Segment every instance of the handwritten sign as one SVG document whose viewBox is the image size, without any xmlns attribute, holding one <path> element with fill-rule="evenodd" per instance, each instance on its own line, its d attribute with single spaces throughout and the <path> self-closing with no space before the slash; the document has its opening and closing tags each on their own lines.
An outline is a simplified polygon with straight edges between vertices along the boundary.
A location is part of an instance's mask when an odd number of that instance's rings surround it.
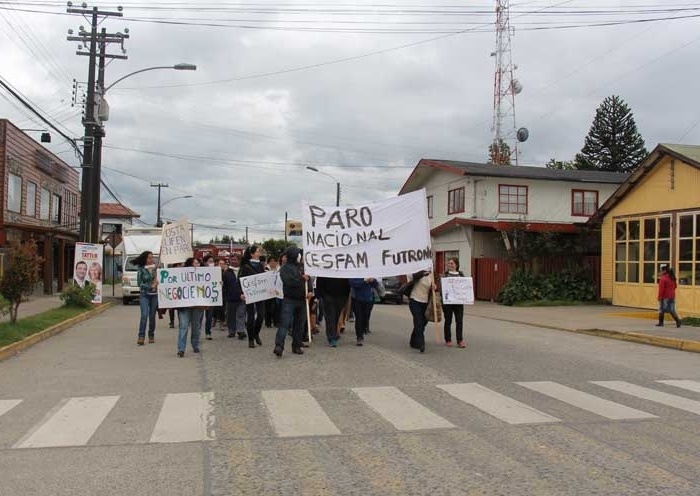
<svg viewBox="0 0 700 496">
<path fill-rule="evenodd" d="M 454 304 L 458 305 L 463 304 L 474 304 L 474 296 L 473 279 L 470 277 L 441 277 L 442 303 L 445 304 Z"/>
<path fill-rule="evenodd" d="M 274 272 L 269 271 L 240 278 L 241 287 L 245 296 L 245 300 L 246 304 L 254 303 L 276 297 L 275 276 Z"/>
<path fill-rule="evenodd" d="M 432 255 L 425 189 L 383 201 L 351 207 L 328 207 L 302 202 L 303 243 L 305 272 L 313 276 L 345 278 L 383 277 L 416 272 L 432 267 Z"/>
<path fill-rule="evenodd" d="M 161 252 L 160 262 L 166 264 L 173 264 L 183 262 L 188 258 L 192 256 L 192 248 L 191 244 L 189 223 L 186 218 L 176 222 L 164 225 L 162 229 Z"/>
<path fill-rule="evenodd" d="M 178 268 L 170 268 L 158 269 L 158 304 L 160 308 L 174 308 L 208 306 L 221 306 L 223 302 L 221 270 L 219 267 L 180 267 Z"/>
</svg>

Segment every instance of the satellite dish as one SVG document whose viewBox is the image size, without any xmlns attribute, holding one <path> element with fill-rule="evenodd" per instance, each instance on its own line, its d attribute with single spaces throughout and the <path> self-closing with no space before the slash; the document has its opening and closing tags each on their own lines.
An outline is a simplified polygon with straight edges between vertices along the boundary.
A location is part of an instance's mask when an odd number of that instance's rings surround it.
<svg viewBox="0 0 700 496">
<path fill-rule="evenodd" d="M 528 140 L 529 136 L 529 132 L 527 128 L 521 127 L 523 128 L 518 129 L 516 134 L 518 142 L 524 142 Z"/>
<path fill-rule="evenodd" d="M 517 95 L 517 94 L 521 93 L 521 92 L 523 88 L 522 84 L 517 79 L 513 79 L 511 85 L 511 86 L 513 93 Z"/>
</svg>

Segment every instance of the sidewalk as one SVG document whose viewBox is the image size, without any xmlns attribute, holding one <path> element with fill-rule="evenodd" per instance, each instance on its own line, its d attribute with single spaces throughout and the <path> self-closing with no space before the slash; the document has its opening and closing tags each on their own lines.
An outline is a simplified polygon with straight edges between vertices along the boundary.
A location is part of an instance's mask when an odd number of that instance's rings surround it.
<svg viewBox="0 0 700 496">
<path fill-rule="evenodd" d="M 657 313 L 652 310 L 600 305 L 562 306 L 556 307 L 512 307 L 486 302 L 476 302 L 476 305 L 465 305 L 465 315 L 530 325 L 546 328 L 593 335 L 690 351 L 700 352 L 700 328 L 688 326 L 676 328 L 675 323 L 668 315 L 664 327 L 655 327 L 657 320 Z"/>
<path fill-rule="evenodd" d="M 34 296 L 30 297 L 29 301 L 24 301 L 19 305 L 18 312 L 18 320 L 27 317 L 41 313 L 62 306 L 63 304 L 58 295 L 51 295 L 49 296 Z M 10 322 L 9 314 L 0 318 L 0 322 Z"/>
</svg>

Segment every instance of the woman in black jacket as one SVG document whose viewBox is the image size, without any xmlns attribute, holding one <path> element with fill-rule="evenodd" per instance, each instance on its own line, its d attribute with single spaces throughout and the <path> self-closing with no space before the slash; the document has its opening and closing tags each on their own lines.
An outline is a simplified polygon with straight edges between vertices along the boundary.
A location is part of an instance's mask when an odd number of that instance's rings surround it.
<svg viewBox="0 0 700 496">
<path fill-rule="evenodd" d="M 226 318 L 229 338 L 236 337 L 236 332 L 241 340 L 246 338 L 245 327 L 246 305 L 242 298 L 243 294 L 239 279 L 240 271 L 240 262 L 241 258 L 239 254 L 233 254 L 230 261 L 230 265 L 224 272 L 222 278 L 224 299 L 226 307 Z"/>
<path fill-rule="evenodd" d="M 259 302 L 246 305 L 246 325 L 249 343 L 249 348 L 255 348 L 255 345 L 263 345 L 259 335 L 262 326 L 264 317 L 264 301 Z M 261 253 L 260 246 L 252 245 L 245 249 L 239 275 L 239 277 L 246 277 L 264 272 L 264 266 L 259 260 Z"/>
</svg>

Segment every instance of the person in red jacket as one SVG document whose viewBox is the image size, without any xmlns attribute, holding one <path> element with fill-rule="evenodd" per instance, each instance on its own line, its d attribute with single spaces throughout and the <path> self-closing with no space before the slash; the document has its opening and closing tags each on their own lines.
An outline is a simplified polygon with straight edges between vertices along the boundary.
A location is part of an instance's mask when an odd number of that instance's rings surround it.
<svg viewBox="0 0 700 496">
<path fill-rule="evenodd" d="M 675 292 L 677 285 L 675 275 L 672 269 L 667 266 L 662 266 L 658 282 L 659 315 L 658 316 L 659 320 L 656 326 L 664 327 L 664 316 L 666 312 L 670 313 L 676 322 L 676 328 L 681 327 L 681 320 L 677 314 L 675 308 Z"/>
</svg>

